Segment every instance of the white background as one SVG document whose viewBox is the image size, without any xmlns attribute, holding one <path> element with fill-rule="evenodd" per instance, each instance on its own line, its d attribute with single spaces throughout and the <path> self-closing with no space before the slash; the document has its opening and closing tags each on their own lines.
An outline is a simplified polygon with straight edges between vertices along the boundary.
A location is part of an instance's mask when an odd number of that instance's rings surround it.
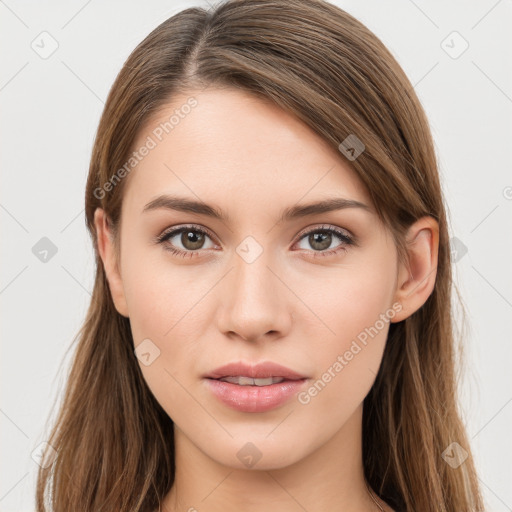
<svg viewBox="0 0 512 512">
<path fill-rule="evenodd" d="M 0 422 L 2 444 L 0 492 L 0 512 L 33 511 L 36 465 L 30 454 L 44 439 L 45 422 L 59 398 L 71 353 L 66 353 L 84 318 L 93 283 L 94 259 L 84 220 L 84 190 L 93 139 L 107 94 L 125 59 L 137 44 L 161 22 L 184 8 L 207 3 L 180 1 L 127 2 L 71 1 L 27 2 L 0 0 L 1 76 L 0 80 L 2 185 L 0 194 L 1 250 L 0 300 L 1 308 L 1 389 Z M 511 45 L 512 7 L 510 0 L 460 1 L 378 0 L 334 2 L 364 23 L 385 43 L 407 73 L 430 119 L 451 220 L 452 233 L 468 250 L 455 265 L 457 281 L 468 311 L 467 366 L 461 386 L 461 402 L 489 511 L 512 511 L 511 424 L 512 409 L 511 362 L 511 315 L 512 309 L 511 248 L 512 190 L 511 159 L 512 108 Z M 59 43 L 56 51 L 45 60 L 30 47 L 45 30 Z M 31 250 L 42 237 L 47 237 L 57 246 L 57 254 L 43 264 Z M 452 46 L 452 54 L 464 42 L 451 33 L 456 30 L 470 45 L 457 59 L 449 55 L 442 45 Z"/>
</svg>

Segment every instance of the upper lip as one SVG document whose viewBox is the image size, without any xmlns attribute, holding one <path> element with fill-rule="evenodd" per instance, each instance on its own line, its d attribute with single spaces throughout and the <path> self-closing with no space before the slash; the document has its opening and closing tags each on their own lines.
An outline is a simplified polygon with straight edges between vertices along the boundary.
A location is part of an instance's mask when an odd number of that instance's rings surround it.
<svg viewBox="0 0 512 512">
<path fill-rule="evenodd" d="M 306 378 L 306 377 L 288 368 L 273 362 L 264 362 L 252 365 L 242 362 L 232 362 L 217 368 L 206 375 L 205 378 L 218 379 L 226 377 L 244 376 L 254 378 L 258 378 L 281 377 L 288 380 L 298 380 Z"/>
</svg>

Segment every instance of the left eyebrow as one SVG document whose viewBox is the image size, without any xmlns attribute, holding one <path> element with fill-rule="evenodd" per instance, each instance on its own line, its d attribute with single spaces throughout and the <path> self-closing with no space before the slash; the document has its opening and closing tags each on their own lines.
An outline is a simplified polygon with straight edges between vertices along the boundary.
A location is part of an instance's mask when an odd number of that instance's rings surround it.
<svg viewBox="0 0 512 512">
<path fill-rule="evenodd" d="M 358 208 L 371 213 L 372 209 L 367 205 L 361 202 L 355 200 L 336 197 L 337 198 L 330 198 L 317 202 L 310 203 L 302 205 L 297 205 L 288 208 L 283 211 L 278 221 L 278 224 L 284 222 L 316 214 L 345 209 L 354 208 Z"/>
<path fill-rule="evenodd" d="M 351 208 L 356 208 L 371 212 L 373 211 L 369 206 L 361 202 L 351 199 L 336 197 L 316 202 L 300 205 L 294 205 L 283 210 L 277 222 L 279 224 L 283 222 L 318 214 L 333 211 Z M 200 201 L 184 197 L 166 195 L 162 195 L 157 197 L 144 206 L 143 213 L 149 211 L 161 208 L 208 216 L 222 221 L 229 222 L 229 217 L 218 208 Z"/>
</svg>

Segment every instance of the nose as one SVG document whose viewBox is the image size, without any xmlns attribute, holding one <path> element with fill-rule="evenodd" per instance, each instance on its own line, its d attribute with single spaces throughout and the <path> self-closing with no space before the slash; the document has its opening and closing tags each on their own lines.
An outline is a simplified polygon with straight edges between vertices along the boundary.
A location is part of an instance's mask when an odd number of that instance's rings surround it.
<svg viewBox="0 0 512 512">
<path fill-rule="evenodd" d="M 233 255 L 233 267 L 223 281 L 219 291 L 221 299 L 217 315 L 217 322 L 219 330 L 228 337 L 233 339 L 238 337 L 246 341 L 254 342 L 264 338 L 276 339 L 287 335 L 291 327 L 292 316 L 291 309 L 293 305 L 289 298 L 293 295 L 285 285 L 279 271 L 266 255 L 265 250 L 255 261 L 249 262 L 237 254 Z"/>
</svg>

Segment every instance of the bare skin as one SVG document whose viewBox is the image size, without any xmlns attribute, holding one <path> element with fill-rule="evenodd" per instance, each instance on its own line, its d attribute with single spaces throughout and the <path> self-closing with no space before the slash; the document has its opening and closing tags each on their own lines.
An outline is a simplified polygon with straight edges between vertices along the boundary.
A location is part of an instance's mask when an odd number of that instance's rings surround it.
<svg viewBox="0 0 512 512">
<path fill-rule="evenodd" d="M 161 508 L 166 511 L 229 511 L 264 512 L 270 508 L 284 512 L 337 510 L 347 512 L 380 510 L 367 493 L 363 474 L 361 431 L 363 401 L 370 389 L 380 366 L 390 322 L 403 320 L 423 305 L 434 288 L 438 246 L 438 225 L 430 216 L 420 219 L 409 229 L 409 268 L 399 264 L 391 235 L 378 219 L 366 190 L 344 158 L 298 120 L 272 105 L 233 89 L 191 91 L 198 105 L 140 161 L 126 183 L 120 231 L 121 255 L 118 266 L 104 212 L 99 208 L 95 215 L 99 248 L 117 311 L 130 319 L 135 347 L 148 338 L 161 352 L 149 366 L 141 365 L 142 373 L 157 400 L 175 423 L 176 479 Z M 211 394 L 203 375 L 230 361 L 274 361 L 308 377 L 300 401 L 297 396 L 273 410 L 256 413 L 242 412 L 228 407 Z M 143 212 L 144 206 L 161 194 L 181 196 L 215 206 L 229 217 L 221 220 L 201 214 L 159 208 Z M 361 202 L 369 208 L 351 207 L 278 222 L 284 208 L 323 200 L 335 196 Z M 141 130 L 134 147 L 140 147 L 156 127 L 187 101 L 187 96 L 176 97 Z M 171 228 L 183 226 L 207 230 L 202 247 L 176 234 L 161 244 L 153 239 Z M 323 245 L 307 234 L 321 233 L 329 226 L 358 241 L 351 245 L 334 233 Z M 251 442 L 261 455 L 251 468 L 236 454 Z M 353 343 L 370 326 L 380 327 L 354 355 Z M 250 263 L 236 251 L 241 246 L 253 252 L 258 245 L 262 253 Z M 318 393 L 309 390 L 330 369 L 331 378 Z M 188 254 L 183 258 L 165 249 L 172 246 Z M 345 362 L 341 371 L 333 368 L 340 355 Z M 250 235 L 257 245 L 244 245 Z M 379 499 L 382 510 L 392 509 Z M 377 322 L 384 315 L 389 321 Z"/>
</svg>

